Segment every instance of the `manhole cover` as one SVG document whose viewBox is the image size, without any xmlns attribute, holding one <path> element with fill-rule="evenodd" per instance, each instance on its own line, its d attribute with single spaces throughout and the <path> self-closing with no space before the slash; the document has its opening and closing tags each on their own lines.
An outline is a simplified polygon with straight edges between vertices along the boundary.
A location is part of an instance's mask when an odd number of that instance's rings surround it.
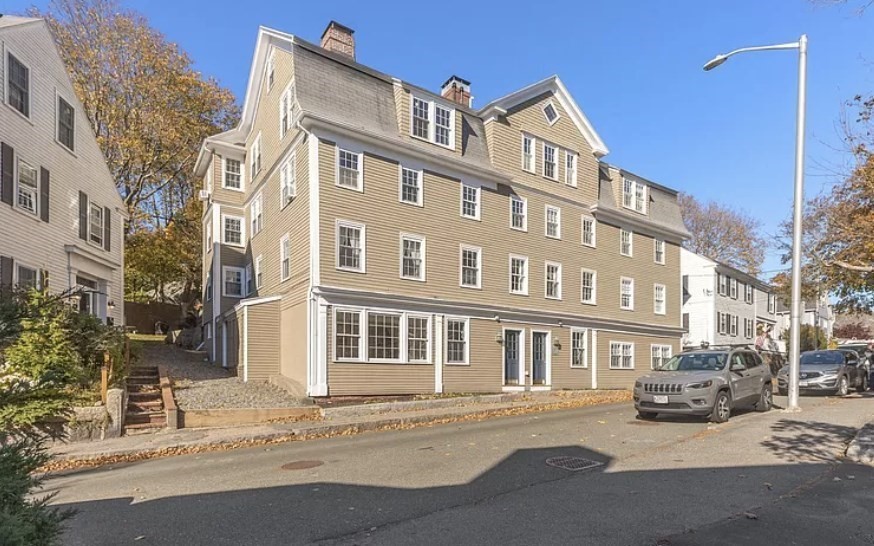
<svg viewBox="0 0 874 546">
<path fill-rule="evenodd" d="M 313 468 L 318 467 L 323 465 L 325 462 L 317 460 L 312 460 L 308 461 L 304 460 L 305 461 L 296 461 L 285 464 L 281 466 L 281 470 L 301 470 Z"/>
<path fill-rule="evenodd" d="M 546 459 L 546 463 L 547 465 L 571 471 L 579 471 L 594 468 L 602 465 L 603 463 L 579 457 L 563 456 Z"/>
</svg>

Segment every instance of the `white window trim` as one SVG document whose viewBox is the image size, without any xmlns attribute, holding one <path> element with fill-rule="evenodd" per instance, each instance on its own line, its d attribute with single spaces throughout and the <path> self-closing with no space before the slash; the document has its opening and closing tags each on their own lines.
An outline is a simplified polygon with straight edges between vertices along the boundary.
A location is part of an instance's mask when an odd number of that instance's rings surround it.
<svg viewBox="0 0 874 546">
<path fill-rule="evenodd" d="M 250 174 L 250 181 L 254 186 L 254 180 L 263 169 L 263 154 L 261 132 L 259 131 L 249 150 L 250 158 L 249 156 Z M 255 163 L 256 158 L 260 158 L 257 162 L 257 170 Z"/>
<path fill-rule="evenodd" d="M 269 93 L 272 89 L 275 82 L 275 49 L 271 47 L 269 52 L 265 63 L 264 78 L 267 85 L 267 92 Z"/>
<path fill-rule="evenodd" d="M 526 232 L 528 231 L 528 205 L 527 198 L 516 195 L 510 197 L 510 228 L 515 231 Z M 513 205 L 514 201 L 521 202 L 523 207 L 523 225 L 521 228 L 513 226 Z"/>
<path fill-rule="evenodd" d="M 409 135 L 414 139 L 431 143 L 450 150 L 455 150 L 455 141 L 456 109 L 447 102 L 428 99 L 411 93 L 409 103 L 409 125 L 410 123 Z M 421 101 L 428 105 L 428 137 L 424 138 L 414 134 L 414 120 L 413 113 L 414 99 Z M 449 145 L 445 145 L 436 141 L 436 106 L 440 105 L 441 108 L 450 111 L 449 141 Z"/>
<path fill-rule="evenodd" d="M 264 205 L 263 194 L 260 190 L 249 203 L 249 221 L 251 226 L 250 233 L 250 238 L 254 237 L 263 231 L 264 227 Z M 260 217 L 260 225 L 258 225 L 258 217 Z"/>
<path fill-rule="evenodd" d="M 39 167 L 34 167 L 30 162 L 23 159 L 16 150 L 13 163 L 14 167 L 13 194 L 13 208 L 27 215 L 39 218 L 41 211 L 41 190 L 40 171 Z M 20 163 L 24 163 L 34 171 L 35 184 L 36 184 L 33 197 L 34 207 L 33 211 L 22 207 L 19 203 L 20 182 L 21 170 Z M 90 241 L 90 208 L 91 202 L 89 199 L 89 212 L 88 216 L 89 226 L 89 243 Z"/>
<path fill-rule="evenodd" d="M 61 95 L 57 88 L 55 88 L 55 141 L 66 150 L 76 156 L 76 136 L 77 132 L 76 127 L 76 108 L 72 101 L 68 100 L 65 96 Z M 59 137 L 60 127 L 60 100 L 62 100 L 69 105 L 73 112 L 73 148 L 69 148 L 66 144 L 61 141 Z"/>
<path fill-rule="evenodd" d="M 733 299 L 738 299 L 738 282 L 736 278 L 730 277 L 729 280 L 729 297 Z"/>
<path fill-rule="evenodd" d="M 91 245 L 102 249 L 105 245 L 106 215 L 103 207 L 89 198 L 88 203 L 88 238 L 87 242 Z M 100 210 L 101 224 L 99 236 L 101 238 L 99 243 L 92 240 L 93 231 L 92 228 L 92 208 L 96 208 Z"/>
<path fill-rule="evenodd" d="M 246 237 L 247 229 L 245 216 L 234 215 L 230 214 L 222 214 L 221 218 L 222 240 L 222 244 L 237 247 L 244 247 L 246 243 Z M 228 242 L 226 238 L 227 231 L 226 226 L 226 220 L 227 218 L 239 220 L 241 225 L 240 243 Z"/>
<path fill-rule="evenodd" d="M 297 190 L 297 172 L 296 153 L 292 152 L 281 162 L 279 170 L 280 174 L 279 178 L 280 184 L 279 199 L 280 197 L 280 211 L 292 202 L 296 196 Z M 286 187 L 290 188 L 288 195 L 288 199 L 284 197 Z M 287 174 L 289 171 L 292 175 L 290 180 Z M 290 165 L 291 169 L 287 169 Z"/>
<path fill-rule="evenodd" d="M 577 187 L 578 173 L 578 165 L 579 155 L 576 153 L 565 149 L 565 184 L 572 187 Z M 568 161 L 572 159 L 572 165 L 573 169 L 572 173 L 572 177 L 570 177 L 571 172 L 568 168 Z"/>
<path fill-rule="evenodd" d="M 523 171 L 532 174 L 536 174 L 537 141 L 538 139 L 532 135 L 523 132 L 521 141 L 520 142 L 521 167 Z M 531 169 L 525 169 L 525 140 L 526 138 L 531 140 Z"/>
<path fill-rule="evenodd" d="M 654 254 L 654 263 L 661 265 L 666 265 L 666 250 L 667 248 L 666 243 L 663 239 L 653 238 L 654 246 L 653 250 Z M 659 243 L 661 243 L 662 249 L 662 258 L 660 261 L 658 258 L 658 249 Z"/>
<path fill-rule="evenodd" d="M 222 296 L 232 298 L 243 298 L 246 294 L 246 288 L 247 282 L 245 268 L 230 266 L 222 266 L 222 276 L 220 280 L 222 284 Z M 239 295 L 226 293 L 226 274 L 230 271 L 239 272 L 241 281 L 240 285 L 241 287 Z"/>
<path fill-rule="evenodd" d="M 460 214 L 462 218 L 478 221 L 481 221 L 482 195 L 482 188 L 479 186 L 463 184 L 463 181 L 460 185 Z M 464 213 L 464 192 L 465 188 L 470 188 L 476 190 L 476 201 L 475 216 L 469 216 Z"/>
<path fill-rule="evenodd" d="M 255 291 L 253 269 L 253 265 L 251 261 L 245 265 L 244 283 L 244 287 L 243 294 L 247 297 Z M 251 290 L 249 286 L 251 281 Z"/>
<path fill-rule="evenodd" d="M 633 311 L 635 306 L 635 283 L 633 278 L 626 277 L 622 276 L 624 277 L 620 277 L 620 302 L 620 310 Z M 630 281 L 630 306 L 623 306 L 622 301 L 623 289 L 622 291 L 623 281 Z"/>
<path fill-rule="evenodd" d="M 622 207 L 642 214 L 647 214 L 648 207 L 649 189 L 647 185 L 632 179 L 623 177 L 622 182 Z M 638 209 L 636 205 L 636 195 L 638 186 L 643 188 L 643 204 L 642 209 Z M 627 181 L 631 183 L 631 205 L 625 205 L 625 182 Z"/>
<path fill-rule="evenodd" d="M 620 228 L 620 255 L 631 258 L 633 257 L 633 244 L 634 232 L 631 230 Z M 629 234 L 629 238 L 628 253 L 623 252 L 623 244 L 622 240 L 623 232 Z"/>
<path fill-rule="evenodd" d="M 562 264 L 557 262 L 550 261 L 546 261 L 544 268 L 544 296 L 546 299 L 557 300 L 562 300 L 563 290 L 563 277 Z M 548 293 L 548 270 L 550 266 L 557 266 L 558 279 L 558 292 L 557 296 L 550 296 Z"/>
<path fill-rule="evenodd" d="M 35 272 L 36 284 L 37 289 L 41 289 L 43 280 L 42 277 L 43 272 L 40 268 L 30 265 L 30 264 L 16 259 L 13 264 L 13 285 L 17 286 L 20 282 L 19 268 L 24 268 Z"/>
<path fill-rule="evenodd" d="M 408 312 L 399 310 L 367 307 L 363 308 L 344 306 L 335 306 L 332 313 L 332 357 L 334 362 L 355 362 L 379 364 L 418 365 L 430 365 L 432 361 L 434 336 L 433 337 L 432 317 L 428 314 Z M 369 322 L 368 318 L 370 314 L 392 315 L 400 317 L 399 328 L 399 359 L 369 358 L 369 338 L 368 334 Z M 337 350 L 337 312 L 357 314 L 359 318 L 358 358 L 339 358 Z M 409 360 L 409 322 L 410 318 L 424 319 L 428 322 L 426 326 L 427 338 L 427 358 L 423 360 Z M 469 331 L 467 335 L 466 344 L 469 344 Z"/>
<path fill-rule="evenodd" d="M 582 304 L 591 305 L 597 305 L 597 271 L 590 269 L 582 268 L 580 275 L 580 300 Z M 582 282 L 582 277 L 584 273 L 592 273 L 592 300 L 587 300 L 583 299 L 582 294 L 583 283 Z"/>
<path fill-rule="evenodd" d="M 549 126 L 553 126 L 561 117 L 561 115 L 558 110 L 553 101 L 549 100 L 541 108 L 545 118 Z M 556 116 L 551 122 L 547 114 L 546 115 L 546 110 L 548 106 L 552 106 L 554 112 L 555 112 Z"/>
<path fill-rule="evenodd" d="M 263 255 L 258 255 L 254 261 L 254 286 L 256 290 L 262 289 L 264 280 L 263 261 Z"/>
<path fill-rule="evenodd" d="M 366 273 L 366 224 L 338 219 L 335 224 L 335 266 L 337 270 L 358 273 Z M 360 260 L 360 268 L 340 267 L 340 242 L 339 231 L 340 227 L 356 228 L 360 230 L 360 241 L 361 247 Z"/>
<path fill-rule="evenodd" d="M 406 280 L 410 280 L 422 282 L 426 282 L 426 265 L 427 261 L 426 254 L 427 250 L 426 237 L 423 235 L 401 232 L 399 239 L 399 278 Z M 403 245 L 405 240 L 413 240 L 421 243 L 421 274 L 420 278 L 407 276 L 404 275 L 404 250 Z"/>
<path fill-rule="evenodd" d="M 584 328 L 570 328 L 570 368 L 575 369 L 586 369 L 589 367 L 588 362 L 589 356 L 588 329 Z M 581 365 L 574 365 L 574 348 L 573 341 L 575 333 L 581 333 L 583 341 L 583 357 Z"/>
<path fill-rule="evenodd" d="M 581 244 L 588 247 L 592 248 L 596 248 L 597 244 L 597 222 L 593 215 L 586 214 L 582 214 L 581 217 Z M 592 239 L 591 244 L 587 244 L 584 239 L 585 230 L 583 228 L 584 224 L 586 220 L 591 220 L 592 226 Z"/>
<path fill-rule="evenodd" d="M 406 167 L 399 163 L 398 178 L 398 199 L 400 203 L 414 206 L 423 207 L 423 200 L 424 186 L 423 182 L 424 173 L 423 169 L 414 169 Z M 417 198 L 416 202 L 404 200 L 403 191 L 403 176 L 404 170 L 418 173 L 417 174 L 418 186 Z"/>
<path fill-rule="evenodd" d="M 634 370 L 636 366 L 635 359 L 635 343 L 631 342 L 613 341 L 611 340 L 608 345 L 609 349 L 608 359 L 609 357 L 609 369 L 622 370 Z M 631 366 L 626 368 L 621 366 L 621 363 L 624 357 L 624 346 L 630 346 L 630 352 Z M 613 351 L 613 345 L 620 345 L 620 366 L 614 366 L 612 361 Z"/>
<path fill-rule="evenodd" d="M 293 109 L 292 105 L 294 97 L 291 95 L 291 91 L 294 86 L 294 78 L 286 86 L 280 96 L 278 115 L 279 140 L 281 140 L 293 129 L 293 118 L 292 120 Z M 287 126 L 283 132 L 282 123 L 283 107 L 284 109 L 287 103 L 288 113 Z"/>
<path fill-rule="evenodd" d="M 542 166 L 541 173 L 543 177 L 549 180 L 555 181 L 559 181 L 560 165 L 560 147 L 554 144 L 548 142 L 542 141 L 541 151 L 542 161 Z M 546 158 L 546 147 L 552 148 L 554 151 L 554 175 L 552 178 L 546 174 L 546 167 L 547 163 Z"/>
<path fill-rule="evenodd" d="M 659 358 L 664 362 L 672 358 L 673 354 L 673 348 L 671 345 L 663 344 L 651 344 L 650 359 L 651 369 L 655 369 L 654 363 L 652 359 L 652 356 L 655 349 L 659 349 Z M 667 356 L 664 355 L 664 350 L 667 349 Z"/>
<path fill-rule="evenodd" d="M 30 65 L 24 62 L 22 57 L 9 47 L 8 42 L 0 50 L 3 55 L 3 84 L 5 93 L 3 103 L 28 122 L 33 123 L 33 71 Z M 16 58 L 16 60 L 27 68 L 28 74 L 28 115 L 24 114 L 15 108 L 10 104 L 9 79 L 10 70 L 9 67 L 9 54 Z"/>
<path fill-rule="evenodd" d="M 335 145 L 335 185 L 340 188 L 347 190 L 363 193 L 364 189 L 364 153 L 360 150 L 352 150 Z M 358 164 L 356 187 L 345 186 L 340 183 L 340 151 L 358 156 L 357 166 Z"/>
<path fill-rule="evenodd" d="M 561 240 L 562 236 L 561 208 L 557 206 L 547 204 L 544 209 L 545 213 L 545 221 L 544 228 L 546 237 L 552 239 Z M 549 214 L 550 210 L 556 211 L 557 229 L 556 235 L 549 235 Z"/>
<path fill-rule="evenodd" d="M 445 330 L 444 335 L 445 345 L 444 349 L 446 357 L 445 366 L 470 366 L 470 351 L 471 339 L 470 320 L 468 317 L 446 316 L 445 321 Z M 465 326 L 465 357 L 463 362 L 450 362 L 448 359 L 449 350 L 448 352 L 449 341 L 448 334 L 449 323 L 453 321 L 464 322 Z"/>
<path fill-rule="evenodd" d="M 287 281 L 291 276 L 291 259 L 290 236 L 287 232 L 280 239 L 279 243 L 280 249 L 279 253 L 280 261 L 279 268 L 280 278 L 280 282 Z M 289 263 L 288 272 L 287 276 L 283 274 L 283 263 L 286 258 Z M 288 245 L 287 257 L 285 251 L 286 243 L 287 241 Z"/>
<path fill-rule="evenodd" d="M 654 284 L 653 293 L 653 304 L 654 314 L 663 316 L 666 315 L 667 309 L 667 288 L 664 284 L 660 284 L 656 283 L 658 284 Z M 657 293 L 659 288 L 661 288 L 663 296 L 663 301 L 662 303 L 663 307 L 660 312 L 657 306 Z"/>
<path fill-rule="evenodd" d="M 470 245 L 462 244 L 459 247 L 459 260 L 458 264 L 459 272 L 459 286 L 463 288 L 474 289 L 481 289 L 482 287 L 483 266 L 482 257 L 482 248 Z M 471 285 L 467 285 L 463 283 L 464 277 L 463 272 L 464 266 L 463 261 L 464 251 L 472 251 L 477 253 L 477 283 L 475 286 Z"/>
<path fill-rule="evenodd" d="M 527 256 L 513 254 L 509 254 L 508 267 L 509 278 L 508 289 L 510 294 L 527 296 L 529 293 L 529 260 Z M 524 260 L 524 268 L 523 272 L 524 280 L 522 290 L 518 291 L 513 291 L 513 281 L 512 277 L 513 269 L 512 267 L 514 259 L 520 260 Z"/>
<path fill-rule="evenodd" d="M 221 167 L 222 189 L 239 192 L 245 192 L 245 161 L 239 159 L 222 156 L 221 163 Z M 240 188 L 235 188 L 227 185 L 227 163 L 228 159 L 239 162 L 240 168 Z"/>
</svg>

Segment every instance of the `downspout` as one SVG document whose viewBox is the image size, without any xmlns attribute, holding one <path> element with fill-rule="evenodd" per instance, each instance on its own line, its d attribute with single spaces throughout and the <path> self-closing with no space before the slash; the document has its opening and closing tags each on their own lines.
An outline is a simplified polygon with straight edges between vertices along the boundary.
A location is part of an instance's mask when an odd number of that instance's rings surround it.
<svg viewBox="0 0 874 546">
<path fill-rule="evenodd" d="M 316 374 L 317 364 L 314 356 L 317 352 L 316 340 L 314 340 L 314 336 L 317 332 L 319 328 L 314 328 L 314 321 L 318 319 L 317 304 L 317 297 L 315 293 L 315 285 L 313 261 L 320 258 L 314 255 L 312 246 L 310 244 L 309 253 L 309 269 L 307 299 L 307 342 L 306 346 L 307 362 L 307 394 L 311 395 L 310 389 L 316 382 Z M 309 146 L 309 139 L 315 138 L 313 133 L 302 126 L 299 117 L 295 124 L 297 128 L 305 134 L 307 139 L 307 145 Z M 311 172 L 313 167 L 308 159 L 308 168 Z M 313 181 L 311 176 L 308 176 L 308 183 L 311 185 Z M 310 226 L 314 225 L 311 217 L 310 219 Z M 310 241 L 312 241 L 312 234 L 310 234 Z"/>
</svg>

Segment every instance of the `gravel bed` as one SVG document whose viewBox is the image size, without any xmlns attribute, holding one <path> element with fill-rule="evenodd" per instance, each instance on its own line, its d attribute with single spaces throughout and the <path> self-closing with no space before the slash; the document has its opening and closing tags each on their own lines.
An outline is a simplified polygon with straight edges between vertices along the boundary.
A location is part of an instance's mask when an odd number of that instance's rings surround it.
<svg viewBox="0 0 874 546">
<path fill-rule="evenodd" d="M 156 337 L 155 340 L 142 341 L 142 364 L 147 365 L 164 365 L 173 383 L 174 396 L 180 409 L 284 408 L 310 405 L 278 387 L 266 383 L 254 382 L 246 383 L 224 368 L 206 361 L 206 353 L 186 350 L 163 343 L 162 338 Z"/>
</svg>

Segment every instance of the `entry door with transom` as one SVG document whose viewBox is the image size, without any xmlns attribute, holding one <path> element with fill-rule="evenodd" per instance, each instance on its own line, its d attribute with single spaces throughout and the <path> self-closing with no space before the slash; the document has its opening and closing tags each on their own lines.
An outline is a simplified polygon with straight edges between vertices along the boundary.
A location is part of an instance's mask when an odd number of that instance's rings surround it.
<svg viewBox="0 0 874 546">
<path fill-rule="evenodd" d="M 516 330 L 507 330 L 504 334 L 504 376 L 506 385 L 519 385 L 519 380 L 520 339 L 520 331 Z"/>
<path fill-rule="evenodd" d="M 548 348 L 547 344 L 548 334 L 544 332 L 533 332 L 532 335 L 532 385 L 547 385 L 547 352 Z"/>
</svg>

